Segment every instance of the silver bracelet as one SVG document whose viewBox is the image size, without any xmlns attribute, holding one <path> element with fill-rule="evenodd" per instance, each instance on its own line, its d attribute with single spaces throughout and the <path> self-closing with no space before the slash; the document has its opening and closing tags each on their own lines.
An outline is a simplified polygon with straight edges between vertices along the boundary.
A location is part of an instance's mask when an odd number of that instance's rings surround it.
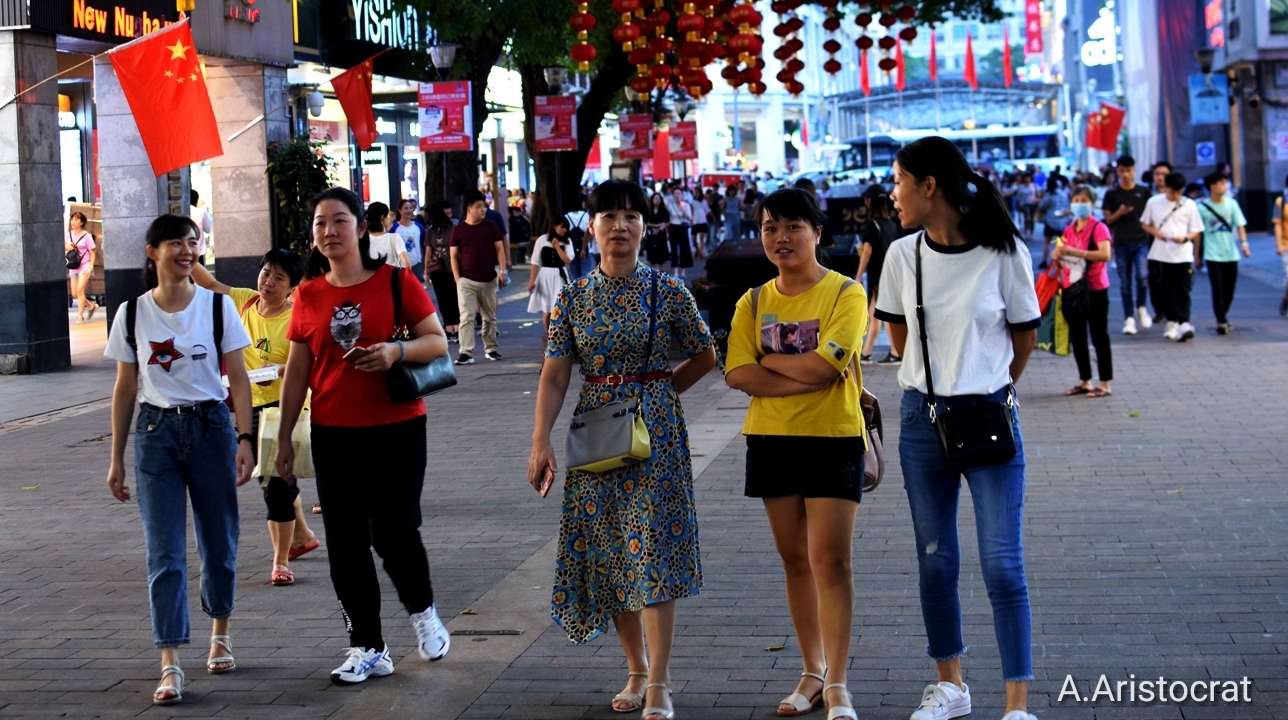
<svg viewBox="0 0 1288 720">
<path fill-rule="evenodd" d="M 405 348 L 404 343 L 401 339 L 396 341 L 399 346 L 400 350 L 400 355 L 399 364 L 405 360 Z"/>
</svg>

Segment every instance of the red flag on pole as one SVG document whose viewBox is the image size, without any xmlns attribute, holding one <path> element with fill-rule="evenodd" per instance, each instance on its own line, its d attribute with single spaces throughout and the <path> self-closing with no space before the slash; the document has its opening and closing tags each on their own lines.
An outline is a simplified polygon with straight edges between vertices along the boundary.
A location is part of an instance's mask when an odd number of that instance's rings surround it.
<svg viewBox="0 0 1288 720">
<path fill-rule="evenodd" d="M 896 75 L 895 84 L 897 91 L 902 92 L 906 86 L 905 61 L 901 48 L 902 44 L 901 40 L 896 38 L 895 52 L 896 70 Z"/>
<path fill-rule="evenodd" d="M 870 96 L 871 90 L 868 62 L 868 50 L 860 50 L 860 83 L 861 89 L 866 96 Z"/>
<path fill-rule="evenodd" d="M 929 67 L 929 77 L 931 81 L 937 81 L 937 62 L 936 39 L 936 29 L 932 26 L 930 34 L 930 47 L 928 63 Z"/>
<path fill-rule="evenodd" d="M 976 72 L 975 60 L 972 45 L 972 39 L 969 32 L 966 37 L 966 43 L 964 59 L 964 63 L 963 78 L 970 86 L 972 90 L 978 90 L 978 82 Z"/>
<path fill-rule="evenodd" d="M 1004 25 L 1004 45 L 1002 51 L 1002 65 L 1003 81 L 1004 87 L 1009 88 L 1012 83 L 1013 74 L 1011 45 L 1009 39 L 1009 26 Z"/>
<path fill-rule="evenodd" d="M 378 135 L 375 125 L 374 111 L 372 105 L 372 83 L 374 59 L 383 53 L 378 53 L 331 80 L 331 84 L 344 112 L 350 129 L 360 150 L 369 149 Z"/>
<path fill-rule="evenodd" d="M 1086 139 L 1086 146 L 1090 149 L 1098 149 L 1111 154 L 1117 151 L 1117 142 L 1125 117 L 1125 109 L 1117 106 L 1102 102 L 1099 111 L 1089 115 L 1088 119 Z"/>
<path fill-rule="evenodd" d="M 221 155 L 222 146 L 215 117 L 187 18 L 112 50 L 109 57 L 137 125 L 154 173 L 158 176 L 187 165 Z"/>
</svg>

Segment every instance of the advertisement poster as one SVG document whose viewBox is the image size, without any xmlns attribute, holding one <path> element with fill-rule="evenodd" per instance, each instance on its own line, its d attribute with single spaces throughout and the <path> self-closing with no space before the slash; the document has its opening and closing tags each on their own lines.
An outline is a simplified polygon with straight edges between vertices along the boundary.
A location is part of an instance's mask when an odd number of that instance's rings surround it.
<svg viewBox="0 0 1288 720">
<path fill-rule="evenodd" d="M 623 159 L 650 159 L 653 155 L 653 125 L 652 118 L 649 114 L 623 115 L 619 123 L 620 137 L 619 157 Z"/>
<path fill-rule="evenodd" d="M 1044 52 L 1041 22 L 1041 5 L 1040 0 L 1025 0 L 1025 55 L 1038 55 Z"/>
<path fill-rule="evenodd" d="M 419 84 L 419 108 L 420 150 L 427 152 L 470 151 L 474 149 L 472 106 L 472 86 L 467 80 Z"/>
<path fill-rule="evenodd" d="M 690 160 L 699 158 L 696 146 L 696 139 L 697 129 L 696 122 L 689 121 L 687 122 L 678 122 L 671 125 L 668 139 L 669 145 L 670 160 Z"/>
<path fill-rule="evenodd" d="M 576 119 L 576 98 L 572 96 L 535 96 L 534 128 L 535 151 L 540 152 L 565 151 L 575 151 L 578 146 Z"/>
</svg>

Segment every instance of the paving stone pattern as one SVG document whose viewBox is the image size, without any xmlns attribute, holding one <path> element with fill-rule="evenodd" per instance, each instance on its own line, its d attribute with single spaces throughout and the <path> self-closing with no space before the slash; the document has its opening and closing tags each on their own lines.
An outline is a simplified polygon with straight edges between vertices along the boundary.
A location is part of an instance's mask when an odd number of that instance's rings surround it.
<svg viewBox="0 0 1288 720">
<path fill-rule="evenodd" d="M 1232 315 L 1237 334 L 1219 338 L 1212 330 L 1206 278 L 1197 276 L 1194 305 L 1200 337 L 1181 346 L 1161 340 L 1161 328 L 1131 339 L 1114 334 L 1115 395 L 1102 401 L 1060 396 L 1077 379 L 1072 359 L 1037 354 L 1020 384 L 1028 473 L 1025 537 L 1034 626 L 1034 671 L 1030 708 L 1042 720 L 1288 718 L 1288 574 L 1284 452 L 1288 323 L 1275 314 L 1280 290 L 1259 282 L 1242 282 Z M 142 535 L 137 508 L 112 501 L 103 484 L 108 452 L 108 412 L 102 409 L 0 433 L 0 717 L 325 717 L 359 701 L 369 686 L 339 687 L 327 679 L 347 641 L 321 550 L 293 564 L 298 584 L 280 589 L 267 585 L 270 556 L 259 489 L 243 487 L 241 558 L 233 643 L 239 669 L 219 678 L 203 673 L 205 619 L 196 613 L 193 644 L 180 653 L 190 682 L 183 705 L 157 709 L 149 701 L 159 673 L 150 634 Z M 431 457 L 422 507 L 438 605 L 448 619 L 477 600 L 550 540 L 558 527 L 558 501 L 539 499 L 524 482 L 539 355 L 538 326 L 514 302 L 503 307 L 501 348 L 508 360 L 463 368 L 460 386 L 429 401 Z M 697 479 L 705 584 L 700 597 L 681 602 L 672 675 L 678 717 L 714 720 L 774 717 L 776 702 L 791 691 L 801 667 L 783 597 L 782 573 L 760 505 L 742 496 L 743 446 L 737 437 Z M 885 404 L 890 465 L 884 485 L 862 503 L 854 551 L 857 614 L 848 677 L 862 719 L 906 719 L 935 670 L 925 653 L 912 535 L 897 459 L 898 392 L 894 368 L 870 368 L 866 381 Z M 553 624 L 480 694 L 461 718 L 611 718 L 608 702 L 627 678 L 620 648 L 612 634 L 576 647 Z M 1004 702 L 990 610 L 980 575 L 970 505 L 962 498 L 962 597 L 970 655 L 963 660 L 978 718 L 999 718 Z M 1102 673 L 1113 683 L 1131 675 L 1187 681 L 1252 679 L 1250 703 L 1139 703 L 1058 699 L 1067 674 L 1087 696 Z M 386 638 L 398 660 L 413 652 L 413 634 L 388 582 L 382 578 Z M 691 418 L 732 399 L 714 374 L 683 398 Z M 373 457 L 373 475 L 358 482 L 379 482 L 378 457 L 391 448 L 360 448 Z M 439 719 L 430 696 L 420 717 Z M 191 607 L 199 608 L 196 579 L 190 578 Z M 316 498 L 311 481 L 303 482 L 306 502 Z"/>
</svg>

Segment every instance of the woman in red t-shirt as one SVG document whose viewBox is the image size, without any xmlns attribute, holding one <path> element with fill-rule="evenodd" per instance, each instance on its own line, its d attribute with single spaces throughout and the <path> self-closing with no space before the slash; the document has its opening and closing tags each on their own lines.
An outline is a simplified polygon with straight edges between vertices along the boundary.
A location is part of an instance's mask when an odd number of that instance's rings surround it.
<svg viewBox="0 0 1288 720">
<path fill-rule="evenodd" d="M 313 248 L 307 261 L 306 280 L 298 289 L 288 332 L 290 347 L 282 388 L 280 441 L 276 465 L 280 477 L 294 483 L 294 453 L 290 437 L 309 389 L 311 393 L 311 442 L 333 584 L 350 628 L 349 658 L 330 675 L 337 682 L 358 683 L 370 676 L 392 674 L 394 666 L 381 634 L 379 584 L 370 550 L 374 546 L 410 615 L 418 636 L 418 651 L 425 660 L 436 660 L 448 653 L 449 637 L 435 610 L 426 553 L 419 532 L 421 521 L 420 500 L 426 465 L 426 421 L 423 401 L 392 403 L 385 386 L 385 372 L 398 361 L 428 362 L 448 353 L 446 338 L 426 291 L 410 272 L 386 265 L 382 256 L 370 256 L 371 240 L 358 196 L 345 188 L 331 188 L 313 199 Z M 395 271 L 400 274 L 403 318 L 415 339 L 407 341 L 386 341 L 395 331 L 392 285 Z M 370 453 L 371 448 L 391 448 L 397 451 Z"/>
<path fill-rule="evenodd" d="M 1111 232 L 1106 224 L 1092 216 L 1095 199 L 1094 192 L 1087 186 L 1078 186 L 1073 190 L 1070 207 L 1075 219 L 1064 230 L 1062 243 L 1058 245 L 1052 256 L 1052 262 L 1059 262 L 1065 266 L 1060 273 L 1061 286 L 1066 289 L 1062 312 L 1069 325 L 1070 338 L 1081 381 L 1065 392 L 1065 396 L 1084 395 L 1093 399 L 1111 395 L 1112 361 L 1108 331 L 1109 285 L 1107 262 L 1111 257 Z M 1084 275 L 1090 299 L 1085 310 L 1074 305 L 1067 290 Z M 1093 386 L 1088 334 L 1096 350 L 1100 385 Z"/>
</svg>

